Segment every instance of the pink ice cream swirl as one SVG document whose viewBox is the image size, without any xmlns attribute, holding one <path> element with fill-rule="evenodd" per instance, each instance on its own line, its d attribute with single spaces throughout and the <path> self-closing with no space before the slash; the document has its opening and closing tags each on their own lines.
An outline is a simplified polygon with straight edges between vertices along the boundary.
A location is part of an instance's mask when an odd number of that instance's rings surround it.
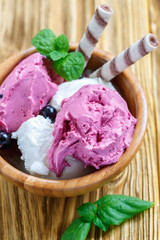
<svg viewBox="0 0 160 240">
<path fill-rule="evenodd" d="M 22 123 L 30 118 L 38 115 L 40 111 L 49 101 L 56 92 L 57 90 L 57 81 L 62 81 L 63 79 L 55 74 L 52 68 L 52 62 L 48 60 L 43 56 L 38 53 L 35 53 L 30 56 L 19 63 L 16 67 L 8 76 L 2 84 L 0 88 L 0 131 L 5 131 L 11 133 L 16 130 L 20 127 Z"/>
<path fill-rule="evenodd" d="M 126 103 L 119 93 L 113 90 L 106 88 L 99 84 L 95 85 L 88 85 L 83 87 L 72 96 L 62 102 L 62 108 L 56 118 L 53 134 L 54 138 L 53 143 L 48 153 L 48 158 L 50 166 L 50 170 L 55 172 L 57 176 L 60 176 L 64 169 L 68 164 L 65 160 L 65 156 L 71 155 L 76 159 L 85 163 L 85 166 L 93 166 L 97 169 L 105 165 L 109 165 L 118 161 L 125 149 L 129 147 L 137 120 L 132 115 L 129 111 Z"/>
</svg>

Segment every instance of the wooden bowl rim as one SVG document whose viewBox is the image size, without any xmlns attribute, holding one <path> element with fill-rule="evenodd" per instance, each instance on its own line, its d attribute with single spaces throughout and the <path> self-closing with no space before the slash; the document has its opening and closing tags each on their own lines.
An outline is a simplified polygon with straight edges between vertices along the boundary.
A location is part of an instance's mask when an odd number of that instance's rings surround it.
<svg viewBox="0 0 160 240">
<path fill-rule="evenodd" d="M 85 176 L 77 178 L 64 180 L 50 180 L 33 176 L 23 172 L 17 169 L 11 165 L 0 156 L 0 173 L 7 179 L 14 184 L 31 192 L 46 196 L 56 196 L 60 197 L 67 196 L 73 196 L 83 194 L 89 191 L 92 191 L 103 185 L 108 181 L 119 174 L 130 162 L 138 150 L 140 146 L 144 136 L 146 130 L 147 122 L 147 105 L 144 93 L 142 88 L 138 80 L 134 74 L 128 69 L 127 69 L 121 73 L 124 77 L 128 79 L 127 81 L 131 86 L 134 91 L 137 103 L 137 113 L 138 111 L 137 120 L 137 124 L 132 139 L 130 146 L 123 154 L 118 161 L 118 162 L 112 165 L 103 167 L 103 168 L 95 172 Z M 21 60 L 26 57 L 35 52 L 35 48 L 32 47 L 21 52 L 11 57 L 4 62 L 0 65 L 0 69 L 6 68 L 6 65 L 12 61 L 12 60 L 20 58 Z M 96 48 L 93 54 L 97 54 L 107 60 L 113 58 L 113 55 L 98 48 Z M 78 44 L 76 43 L 70 43 L 70 50 L 75 50 Z M 13 67 L 8 66 L 7 76 L 13 68 Z M 3 74 L 1 73 L 0 78 L 3 78 Z"/>
</svg>

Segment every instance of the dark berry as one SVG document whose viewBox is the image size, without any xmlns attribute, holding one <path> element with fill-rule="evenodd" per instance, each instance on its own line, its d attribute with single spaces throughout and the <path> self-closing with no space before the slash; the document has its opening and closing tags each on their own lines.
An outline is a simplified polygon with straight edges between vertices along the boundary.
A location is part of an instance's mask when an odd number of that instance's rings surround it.
<svg viewBox="0 0 160 240">
<path fill-rule="evenodd" d="M 1 131 L 0 134 L 0 148 L 3 148 L 1 149 L 5 148 L 10 144 L 11 138 L 10 134 L 9 134 L 5 132 Z"/>
<path fill-rule="evenodd" d="M 57 113 L 56 109 L 50 105 L 45 106 L 41 111 L 40 114 L 41 115 L 45 118 L 49 118 L 52 122 L 53 124 L 55 121 L 55 120 Z"/>
<path fill-rule="evenodd" d="M 0 99 L 3 98 L 3 94 L 0 94 Z"/>
</svg>

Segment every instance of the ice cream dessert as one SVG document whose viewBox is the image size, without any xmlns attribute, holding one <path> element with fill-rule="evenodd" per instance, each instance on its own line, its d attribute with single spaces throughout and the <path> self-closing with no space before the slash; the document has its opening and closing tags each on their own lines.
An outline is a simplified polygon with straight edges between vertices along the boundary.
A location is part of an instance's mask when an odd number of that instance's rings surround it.
<svg viewBox="0 0 160 240">
<path fill-rule="evenodd" d="M 68 163 L 60 177 L 56 177 L 56 174 L 52 171 L 49 170 L 49 163 L 47 158 L 47 154 L 52 144 L 54 136 L 52 133 L 54 128 L 54 124 L 50 120 L 49 118 L 45 118 L 39 115 L 37 117 L 33 117 L 23 123 L 17 131 L 12 133 L 12 138 L 17 139 L 17 143 L 20 150 L 22 154 L 21 158 L 24 162 L 25 167 L 27 171 L 34 175 L 41 176 L 52 179 L 65 179 L 77 177 L 85 175 L 90 173 L 94 171 L 94 168 L 90 167 L 85 167 L 85 164 L 82 162 L 77 160 L 70 156 L 66 156 L 65 159 Z M 58 89 L 56 93 L 52 98 L 49 104 L 54 107 L 57 111 L 61 111 L 61 104 L 63 100 L 71 96 L 75 93 L 82 87 L 87 85 L 100 84 L 110 88 L 115 89 L 111 82 L 104 82 L 102 79 L 98 78 L 93 79 L 89 78 L 83 78 L 78 80 L 74 80 L 70 82 L 65 82 L 58 85 Z"/>
<path fill-rule="evenodd" d="M 115 90 L 111 90 L 107 87 L 114 89 L 113 84 L 104 82 L 101 78 L 93 79 L 84 78 L 69 82 L 65 82 L 59 85 L 56 93 L 52 98 L 50 104 L 60 112 L 56 118 L 55 126 L 49 119 L 45 119 L 41 116 L 34 117 L 24 122 L 18 130 L 12 134 L 13 138 L 17 139 L 18 146 L 22 153 L 22 158 L 25 162 L 25 168 L 32 174 L 41 176 L 42 175 L 48 178 L 56 179 L 56 174 L 60 179 L 72 177 L 72 178 L 84 175 L 93 171 L 93 168 L 85 167 L 88 165 L 98 168 L 104 165 L 116 162 L 125 149 L 129 146 L 135 126 L 136 120 L 129 112 L 126 102 L 122 98 Z M 75 120 L 77 124 L 87 125 L 90 130 L 87 134 L 85 134 L 88 129 L 83 131 L 82 125 L 73 130 L 75 131 L 69 131 L 69 129 L 62 129 L 67 121 L 69 125 L 67 126 L 75 127 L 69 116 Z M 52 155 L 57 153 L 58 151 L 61 155 L 55 164 L 53 161 L 54 157 Z M 58 167 L 62 167 L 61 171 L 53 168 L 52 166 L 59 163 Z M 62 133 L 67 137 L 58 136 L 62 130 L 67 131 Z M 98 95 L 98 101 L 102 98 L 102 102 L 96 102 L 97 93 Z M 82 128 L 82 133 L 78 130 Z M 75 148 L 78 152 L 74 153 Z M 84 122 L 80 123 L 82 118 Z M 95 100 L 91 98 L 95 96 Z M 70 135 L 69 139 L 66 138 Z M 79 114 L 76 116 L 73 114 Z"/>
<path fill-rule="evenodd" d="M 22 61 L 8 76 L 2 84 L 0 88 L 0 97 L 1 95 L 0 104 L 0 131 L 4 131 L 8 133 L 11 133 L 15 131 L 20 127 L 22 123 L 30 118 L 38 115 L 40 111 L 50 100 L 57 91 L 57 84 L 54 83 L 48 73 L 51 69 L 50 62 L 47 61 L 46 58 L 38 53 L 35 53 Z"/>
<path fill-rule="evenodd" d="M 90 57 L 97 42 L 109 20 L 113 12 L 111 8 L 102 4 L 97 9 L 75 52 L 69 52 L 69 41 L 63 33 L 58 37 L 49 29 L 43 30 L 34 37 L 32 42 L 39 53 L 32 55 L 21 62 L 6 79 L 0 89 L 0 135 L 0 143 L 5 134 L 12 133 L 12 138 L 17 139 L 18 146 L 21 152 L 25 167 L 31 174 L 54 179 L 61 179 L 78 177 L 87 174 L 92 171 L 92 167 L 96 169 L 115 163 L 120 157 L 131 142 L 136 123 L 136 120 L 129 111 L 126 103 L 120 95 L 114 90 L 109 89 L 107 85 L 114 86 L 107 82 L 116 76 L 127 67 L 157 47 L 158 43 L 156 39 L 153 35 L 149 34 L 115 57 L 94 72 L 90 74 L 88 78 L 79 79 Z M 64 79 L 71 82 L 65 82 L 59 85 Z M 41 113 L 44 117 L 37 115 Z M 59 112 L 56 116 L 55 111 Z"/>
</svg>

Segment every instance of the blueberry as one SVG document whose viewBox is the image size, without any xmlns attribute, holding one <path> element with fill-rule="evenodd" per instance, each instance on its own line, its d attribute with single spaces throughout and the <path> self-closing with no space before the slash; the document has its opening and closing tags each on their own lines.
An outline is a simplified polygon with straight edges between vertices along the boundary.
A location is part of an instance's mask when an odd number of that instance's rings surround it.
<svg viewBox="0 0 160 240">
<path fill-rule="evenodd" d="M 41 115 L 45 118 L 49 118 L 52 122 L 53 124 L 55 121 L 55 120 L 57 113 L 56 109 L 50 105 L 45 106 L 41 111 L 40 114 Z"/>
<path fill-rule="evenodd" d="M 7 133 L 3 131 L 1 131 L 0 134 L 0 148 L 3 148 L 1 149 L 5 148 L 10 144 L 11 138 L 10 134 Z"/>
</svg>

